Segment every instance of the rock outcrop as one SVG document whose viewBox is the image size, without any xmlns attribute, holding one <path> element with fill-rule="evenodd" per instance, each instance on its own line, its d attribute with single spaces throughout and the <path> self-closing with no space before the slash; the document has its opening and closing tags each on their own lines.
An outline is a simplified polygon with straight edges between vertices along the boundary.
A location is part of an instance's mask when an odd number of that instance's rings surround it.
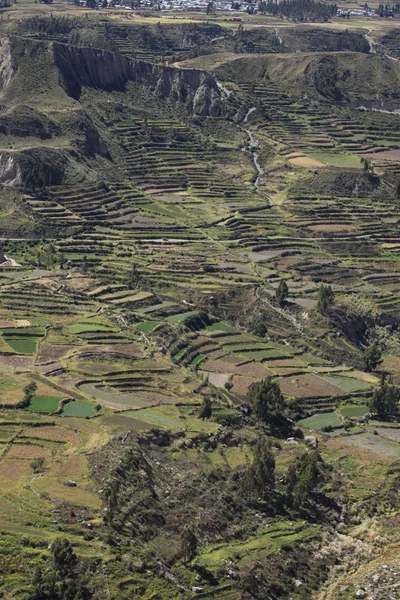
<svg viewBox="0 0 400 600">
<path fill-rule="evenodd" d="M 137 86 L 145 87 L 161 98 L 183 104 L 187 113 L 202 117 L 219 116 L 222 111 L 222 94 L 215 78 L 211 73 L 192 69 L 180 69 L 139 61 L 134 61 L 118 53 L 65 45 L 60 43 L 27 39 L 16 36 L 0 36 L 0 135 L 3 139 L 0 161 L 0 184 L 12 186 L 19 185 L 34 189 L 49 185 L 57 185 L 64 181 L 71 165 L 85 162 L 89 170 L 94 165 L 89 160 L 101 157 L 112 160 L 106 129 L 102 129 L 101 116 L 97 122 L 80 101 L 82 88 L 94 88 L 106 91 L 124 91 Z M 11 137 L 19 138 L 18 144 L 8 142 Z"/>
<path fill-rule="evenodd" d="M 186 103 L 195 114 L 201 116 L 219 116 L 222 109 L 221 92 L 213 75 L 203 71 L 191 69 L 180 69 L 139 61 L 133 61 L 120 54 L 88 48 L 79 48 L 56 43 L 52 45 L 55 63 L 59 70 L 62 80 L 62 85 L 69 95 L 78 100 L 83 87 L 93 87 L 110 91 L 115 90 L 124 91 L 129 81 L 149 87 L 158 95 L 179 102 Z"/>
</svg>

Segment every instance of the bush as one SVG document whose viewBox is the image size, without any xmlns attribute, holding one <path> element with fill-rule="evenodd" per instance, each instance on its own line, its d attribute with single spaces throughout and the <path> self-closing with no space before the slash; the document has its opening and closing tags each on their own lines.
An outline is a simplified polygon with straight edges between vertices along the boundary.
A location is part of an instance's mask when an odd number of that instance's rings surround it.
<svg viewBox="0 0 400 600">
<path fill-rule="evenodd" d="M 42 469 L 44 462 L 44 458 L 42 457 L 40 457 L 32 461 L 30 465 L 34 473 L 38 473 L 42 471 Z"/>
</svg>

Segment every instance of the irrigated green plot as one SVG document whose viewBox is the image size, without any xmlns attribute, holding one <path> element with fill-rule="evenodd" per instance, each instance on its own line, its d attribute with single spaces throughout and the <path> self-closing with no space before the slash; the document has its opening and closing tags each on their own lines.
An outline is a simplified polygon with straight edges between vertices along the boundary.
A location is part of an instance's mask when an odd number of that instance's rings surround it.
<svg viewBox="0 0 400 600">
<path fill-rule="evenodd" d="M 362 391 L 367 390 L 371 388 L 371 384 L 365 381 L 351 377 L 338 376 L 320 375 L 320 378 L 337 387 L 341 389 L 346 392 L 351 392 Z"/>
<path fill-rule="evenodd" d="M 193 359 L 190 364 L 191 366 L 195 366 L 202 362 L 203 360 L 207 358 L 206 356 L 202 354 L 197 354 Z"/>
<path fill-rule="evenodd" d="M 307 151 L 307 155 L 314 159 L 326 164 L 337 167 L 358 168 L 362 168 L 360 158 L 352 154 L 337 153 L 331 152 Z"/>
<path fill-rule="evenodd" d="M 179 422 L 179 413 L 176 408 L 168 406 L 169 407 L 162 407 L 151 409 L 147 409 L 125 412 L 124 415 L 132 417 L 138 420 L 142 420 L 150 424 L 160 427 L 172 429 L 182 428 L 182 423 Z"/>
<path fill-rule="evenodd" d="M 67 331 L 70 333 L 76 334 L 88 332 L 112 332 L 116 330 L 104 324 L 92 323 L 76 323 L 68 326 Z"/>
<path fill-rule="evenodd" d="M 34 396 L 31 400 L 29 405 L 26 410 L 37 412 L 50 412 L 52 413 L 57 411 L 60 399 L 56 397 L 50 396 Z"/>
<path fill-rule="evenodd" d="M 24 337 L 18 338 L 12 337 L 10 338 L 5 336 L 5 340 L 9 346 L 19 354 L 26 354 L 28 355 L 37 353 L 37 348 L 38 342 L 40 338 L 32 338 Z"/>
<path fill-rule="evenodd" d="M 221 321 L 220 322 L 214 323 L 213 324 L 206 327 L 206 330 L 211 331 L 223 331 L 229 333 L 234 333 L 237 331 L 233 326 L 228 323 Z"/>
<path fill-rule="evenodd" d="M 160 323 L 159 321 L 155 321 L 147 320 L 149 321 L 144 321 L 136 325 L 136 328 L 138 331 L 149 332 L 153 331 Z"/>
<path fill-rule="evenodd" d="M 38 327 L 24 327 L 22 328 L 5 328 L 1 330 L 3 338 L 10 348 L 19 354 L 35 354 L 37 351 L 38 342 L 44 337 L 46 332 L 44 328 Z"/>
<path fill-rule="evenodd" d="M 187 319 L 193 316 L 200 315 L 199 311 L 195 310 L 193 311 L 189 311 L 187 312 L 169 316 L 166 320 L 171 323 L 182 323 Z"/>
<path fill-rule="evenodd" d="M 92 403 L 88 402 L 72 401 L 65 404 L 62 412 L 62 416 L 81 417 L 91 417 L 97 414 Z"/>
<path fill-rule="evenodd" d="M 298 425 L 311 429 L 318 430 L 322 429 L 326 427 L 334 427 L 332 428 L 341 427 L 343 424 L 336 413 L 337 412 L 331 412 L 327 413 L 317 414 L 311 417 L 298 421 Z"/>
<path fill-rule="evenodd" d="M 134 395 L 126 393 L 122 394 L 112 388 L 106 387 L 101 387 L 100 382 L 86 382 L 88 383 L 83 383 L 78 386 L 81 391 L 86 395 L 93 398 L 98 403 L 117 407 L 136 408 L 144 407 L 149 405 L 149 402 L 145 402 L 139 399 L 136 399 Z"/>
<path fill-rule="evenodd" d="M 364 405 L 346 405 L 339 408 L 340 412 L 340 413 L 345 416 L 350 418 L 353 417 L 359 417 L 365 415 L 369 410 L 368 406 Z"/>
</svg>

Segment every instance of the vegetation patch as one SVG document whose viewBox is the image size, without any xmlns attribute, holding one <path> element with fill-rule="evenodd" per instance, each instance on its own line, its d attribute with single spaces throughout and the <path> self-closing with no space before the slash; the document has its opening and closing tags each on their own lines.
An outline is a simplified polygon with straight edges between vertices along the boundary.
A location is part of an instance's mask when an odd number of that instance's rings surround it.
<svg viewBox="0 0 400 600">
<path fill-rule="evenodd" d="M 144 321 L 136 325 L 136 328 L 138 331 L 149 332 L 153 331 L 160 323 L 159 321 L 152 321 L 148 320 L 150 321 Z"/>
<path fill-rule="evenodd" d="M 321 430 L 325 428 L 338 428 L 343 426 L 343 423 L 338 416 L 336 412 L 327 412 L 329 413 L 317 414 L 312 416 L 308 418 L 298 421 L 298 425 L 305 427 L 309 429 L 317 430 Z"/>
<path fill-rule="evenodd" d="M 83 417 L 91 417 L 97 414 L 92 403 L 70 401 L 64 405 L 62 412 L 62 416 Z"/>
<path fill-rule="evenodd" d="M 37 412 L 46 412 L 53 413 L 57 411 L 58 409 L 60 399 L 58 397 L 50 396 L 40 396 L 35 395 L 32 398 L 26 410 Z"/>
<path fill-rule="evenodd" d="M 347 405 L 341 406 L 339 410 L 342 415 L 349 418 L 357 417 L 361 417 L 365 415 L 365 414 L 369 412 L 369 409 L 367 405 L 366 405 L 360 404 L 362 405 Z"/>
</svg>

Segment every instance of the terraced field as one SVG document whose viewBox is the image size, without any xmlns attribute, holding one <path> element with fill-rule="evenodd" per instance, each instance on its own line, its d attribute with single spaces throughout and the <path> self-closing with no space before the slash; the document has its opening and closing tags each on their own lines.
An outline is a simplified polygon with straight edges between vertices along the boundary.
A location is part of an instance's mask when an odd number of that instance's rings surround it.
<svg viewBox="0 0 400 600">
<path fill-rule="evenodd" d="M 115 6 L 99 11 L 55 2 L 51 7 L 30 2 L 1 9 L 7 14 L 1 20 L 0 215 L 0 595 L 9 600 L 67 599 L 58 579 L 45 590 L 58 561 L 52 554 L 61 535 L 79 556 L 71 561 L 70 598 L 218 598 L 229 600 L 256 598 L 355 598 L 368 564 L 398 556 L 398 480 L 400 447 L 397 387 L 392 414 L 375 412 L 377 394 L 400 381 L 400 260 L 399 213 L 400 149 L 396 17 L 366 21 L 329 16 L 329 23 L 299 23 L 259 13 L 123 10 Z M 257 393 L 265 384 L 272 391 L 266 416 L 257 403 Z M 256 472 L 261 451 L 267 458 Z"/>
</svg>

